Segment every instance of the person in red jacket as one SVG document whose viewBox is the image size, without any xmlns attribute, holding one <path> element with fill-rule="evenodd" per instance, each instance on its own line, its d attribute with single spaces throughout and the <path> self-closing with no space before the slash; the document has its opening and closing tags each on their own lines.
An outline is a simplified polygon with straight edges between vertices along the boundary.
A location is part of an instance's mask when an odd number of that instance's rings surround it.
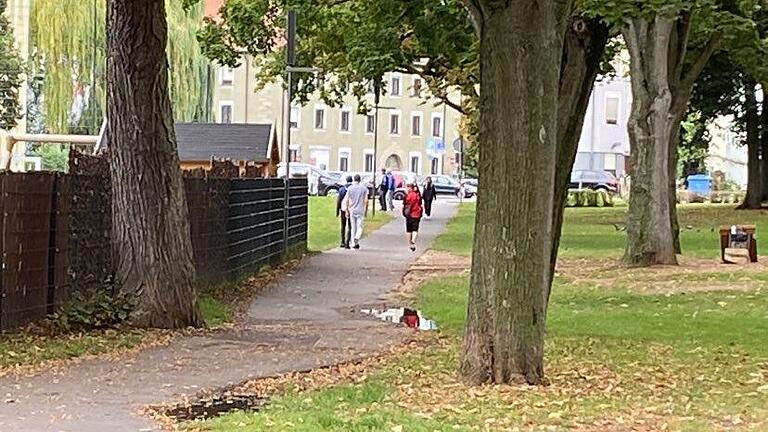
<svg viewBox="0 0 768 432">
<path fill-rule="evenodd" d="M 416 241 L 418 234 L 419 226 L 423 211 L 422 204 L 422 198 L 417 186 L 413 183 L 409 183 L 406 187 L 406 194 L 403 203 L 403 212 L 406 222 L 406 235 L 411 251 L 416 251 Z"/>
</svg>

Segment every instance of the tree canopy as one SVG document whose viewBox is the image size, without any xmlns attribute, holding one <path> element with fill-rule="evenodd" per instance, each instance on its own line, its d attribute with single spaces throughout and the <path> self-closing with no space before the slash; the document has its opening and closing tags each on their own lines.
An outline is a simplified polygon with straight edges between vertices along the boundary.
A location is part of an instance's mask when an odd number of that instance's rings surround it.
<svg viewBox="0 0 768 432">
<path fill-rule="evenodd" d="M 42 105 L 43 122 L 49 132 L 96 133 L 100 129 L 105 109 L 105 94 L 106 0 L 59 0 L 33 2 L 31 17 L 32 43 L 35 47 L 32 58 L 38 71 L 43 76 L 42 93 Z M 210 100 L 207 83 L 210 74 L 207 60 L 201 54 L 196 38 L 202 16 L 202 8 L 200 4 L 186 10 L 178 0 L 167 0 L 167 17 L 169 30 L 168 55 L 170 67 L 170 88 L 175 118 L 180 121 L 207 120 L 210 115 Z"/>
<path fill-rule="evenodd" d="M 19 99 L 19 90 L 23 81 L 23 68 L 21 59 L 15 45 L 12 26 L 4 13 L 7 7 L 7 0 L 0 0 L 0 130 L 8 130 L 14 128 L 21 117 L 23 108 Z"/>
</svg>

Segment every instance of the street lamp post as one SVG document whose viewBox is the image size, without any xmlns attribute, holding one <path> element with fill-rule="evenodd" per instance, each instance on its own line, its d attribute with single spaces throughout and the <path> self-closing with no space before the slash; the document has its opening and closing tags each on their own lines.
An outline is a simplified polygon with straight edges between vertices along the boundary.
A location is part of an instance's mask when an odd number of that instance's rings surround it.
<svg viewBox="0 0 768 432">
<path fill-rule="evenodd" d="M 297 23 L 295 11 L 289 10 L 287 16 L 287 27 L 286 64 L 285 69 L 286 81 L 285 100 L 282 113 L 283 121 L 284 146 L 283 153 L 285 169 L 284 190 L 283 246 L 284 252 L 288 250 L 289 234 L 288 236 L 290 213 L 290 157 L 291 127 L 290 113 L 292 97 L 292 73 L 317 73 L 322 71 L 321 69 L 312 67 L 295 67 L 295 52 L 296 30 Z"/>
</svg>

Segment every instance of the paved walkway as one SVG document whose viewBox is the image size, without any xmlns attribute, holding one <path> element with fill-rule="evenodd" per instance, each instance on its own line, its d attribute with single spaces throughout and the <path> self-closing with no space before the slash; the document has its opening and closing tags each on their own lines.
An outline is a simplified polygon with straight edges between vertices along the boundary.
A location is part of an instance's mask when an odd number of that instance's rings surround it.
<svg viewBox="0 0 768 432">
<path fill-rule="evenodd" d="M 365 356 L 399 340 L 407 331 L 353 314 L 356 305 L 374 302 L 397 285 L 416 255 L 406 248 L 402 216 L 363 239 L 360 251 L 335 250 L 311 257 L 296 271 L 268 288 L 250 307 L 244 329 L 237 331 L 223 331 L 209 335 L 178 338 L 168 346 L 151 348 L 119 361 L 98 359 L 90 360 L 61 371 L 48 371 L 33 376 L 0 378 L 0 431 L 110 432 L 159 430 L 152 422 L 135 414 L 138 407 L 176 399 L 235 384 L 254 378 L 324 366 Z M 436 206 L 434 219 L 421 222 L 420 252 L 432 241 L 455 210 L 455 206 L 442 201 Z"/>
</svg>

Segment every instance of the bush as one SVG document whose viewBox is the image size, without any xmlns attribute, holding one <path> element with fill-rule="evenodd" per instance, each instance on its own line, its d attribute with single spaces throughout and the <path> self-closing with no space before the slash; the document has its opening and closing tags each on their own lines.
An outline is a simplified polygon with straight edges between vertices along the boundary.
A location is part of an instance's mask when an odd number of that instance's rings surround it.
<svg viewBox="0 0 768 432">
<path fill-rule="evenodd" d="M 612 207 L 614 203 L 613 197 L 606 191 L 601 190 L 597 191 L 586 189 L 577 190 L 573 189 L 568 191 L 568 194 L 566 202 L 566 207 Z"/>
<path fill-rule="evenodd" d="M 127 321 L 134 307 L 134 303 L 128 295 L 119 292 L 113 293 L 111 287 L 89 292 L 75 292 L 67 302 L 56 312 L 50 318 L 55 327 L 64 331 L 75 331 L 110 328 L 115 327 Z"/>
</svg>

